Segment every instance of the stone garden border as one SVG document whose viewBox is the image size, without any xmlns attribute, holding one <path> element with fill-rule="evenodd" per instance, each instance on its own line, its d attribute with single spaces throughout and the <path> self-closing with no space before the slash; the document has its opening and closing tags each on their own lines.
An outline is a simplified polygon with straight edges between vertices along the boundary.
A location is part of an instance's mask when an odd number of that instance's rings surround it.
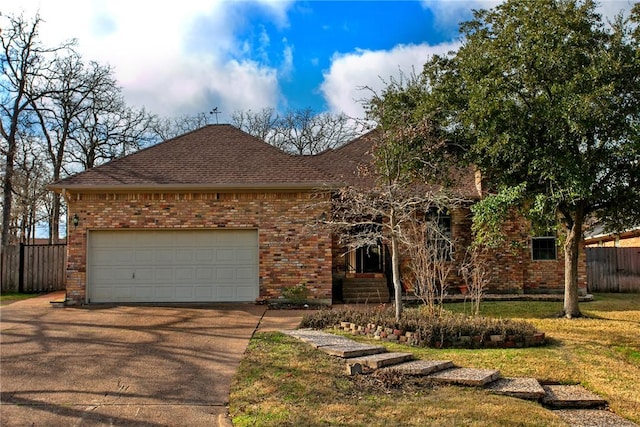
<svg viewBox="0 0 640 427">
<path fill-rule="evenodd" d="M 531 335 L 504 335 L 470 336 L 459 336 L 452 342 L 436 342 L 435 346 L 423 345 L 418 336 L 415 332 L 383 327 L 374 324 L 360 325 L 349 322 L 340 322 L 340 324 L 334 326 L 334 330 L 347 332 L 353 335 L 358 335 L 367 336 L 372 339 L 390 342 L 396 342 L 407 345 L 419 347 L 476 349 L 481 348 L 524 348 L 529 347 L 542 346 L 546 344 L 546 337 L 544 332 L 538 332 Z"/>
</svg>

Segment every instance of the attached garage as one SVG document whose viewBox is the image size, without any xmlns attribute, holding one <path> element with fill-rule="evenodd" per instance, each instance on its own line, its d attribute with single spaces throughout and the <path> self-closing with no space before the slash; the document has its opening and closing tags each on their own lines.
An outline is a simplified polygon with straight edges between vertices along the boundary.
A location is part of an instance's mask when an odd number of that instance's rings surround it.
<svg viewBox="0 0 640 427">
<path fill-rule="evenodd" d="M 88 232 L 88 268 L 87 297 L 89 303 L 120 302 L 164 303 L 181 302 L 232 302 L 255 301 L 259 294 L 258 269 L 258 230 L 218 230 L 149 230 L 129 231 L 113 230 Z"/>
</svg>

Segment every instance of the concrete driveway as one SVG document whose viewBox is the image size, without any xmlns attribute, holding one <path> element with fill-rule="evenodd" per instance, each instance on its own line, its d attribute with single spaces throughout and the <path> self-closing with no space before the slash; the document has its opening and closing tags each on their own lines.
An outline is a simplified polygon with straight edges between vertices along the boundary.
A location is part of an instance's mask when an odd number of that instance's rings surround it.
<svg viewBox="0 0 640 427">
<path fill-rule="evenodd" d="M 44 296 L 0 307 L 0 401 L 0 423 L 3 427 L 16 426 L 100 426 L 107 425 L 130 426 L 230 426 L 227 411 L 230 383 L 250 339 L 265 311 L 265 307 L 252 304 L 231 304 L 154 307 L 140 306 L 92 306 L 88 308 L 53 308 L 49 302 L 53 296 Z"/>
</svg>

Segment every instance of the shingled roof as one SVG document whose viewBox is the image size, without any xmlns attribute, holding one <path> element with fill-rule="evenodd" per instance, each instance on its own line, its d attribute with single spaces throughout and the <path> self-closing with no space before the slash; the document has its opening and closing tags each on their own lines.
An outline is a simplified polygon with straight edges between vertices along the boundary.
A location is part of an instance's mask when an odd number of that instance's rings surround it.
<svg viewBox="0 0 640 427">
<path fill-rule="evenodd" d="M 322 188 L 335 188 L 346 185 L 371 189 L 375 184 L 375 178 L 371 174 L 376 131 L 369 132 L 336 149 L 331 149 L 314 156 L 304 156 L 288 154 L 230 125 L 223 124 L 204 127 L 58 181 L 48 187 L 54 191 L 71 190 L 95 191 L 142 190 L 310 190 Z M 469 169 L 460 172 L 456 190 L 468 197 L 478 197 L 473 171 Z"/>
<path fill-rule="evenodd" d="M 93 190 L 149 189 L 309 189 L 335 185 L 335 177 L 316 167 L 305 157 L 288 154 L 230 125 L 209 125 L 124 157 L 58 181 L 49 187 L 54 190 L 71 189 Z"/>
<path fill-rule="evenodd" d="M 377 130 L 373 130 L 340 147 L 326 151 L 312 157 L 314 165 L 324 171 L 328 175 L 333 175 L 340 183 L 361 188 L 371 188 L 375 186 L 374 158 L 373 151 L 378 135 Z M 460 196 L 470 199 L 477 199 L 481 196 L 476 183 L 476 175 L 472 167 L 450 170 L 451 174 L 448 178 L 453 181 L 451 190 Z M 442 188 L 438 185 L 423 184 L 421 188 L 435 191 Z"/>
<path fill-rule="evenodd" d="M 374 162 L 373 151 L 375 140 L 375 131 L 371 131 L 335 149 L 330 149 L 311 157 L 313 164 L 328 174 L 335 176 L 338 181 L 347 185 L 363 188 L 369 188 L 375 186 L 375 177 L 370 173 Z"/>
</svg>

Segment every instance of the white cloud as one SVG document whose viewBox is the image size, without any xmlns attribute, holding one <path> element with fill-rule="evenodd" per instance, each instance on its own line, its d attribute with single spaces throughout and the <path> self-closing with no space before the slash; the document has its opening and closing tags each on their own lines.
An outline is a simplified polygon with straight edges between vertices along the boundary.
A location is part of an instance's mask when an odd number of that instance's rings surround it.
<svg viewBox="0 0 640 427">
<path fill-rule="evenodd" d="M 389 51 L 381 51 L 361 50 L 354 53 L 334 55 L 330 69 L 324 73 L 324 80 L 320 89 L 331 111 L 338 112 L 343 112 L 349 116 L 362 118 L 364 113 L 360 101 L 370 97 L 370 93 L 361 89 L 365 86 L 377 91 L 382 89 L 385 85 L 384 81 L 388 81 L 390 77 L 396 77 L 401 73 L 409 74 L 415 70 L 418 74 L 422 69 L 423 64 L 434 54 L 443 54 L 456 49 L 460 45 L 453 43 L 449 43 L 433 46 L 424 44 L 418 45 L 400 45 Z"/>
<path fill-rule="evenodd" d="M 236 13 L 230 2 L 219 0 L 189 0 L 178 4 L 145 0 L 23 0 L 3 9 L 3 13 L 25 13 L 25 17 L 32 18 L 38 10 L 45 22 L 41 28 L 41 40 L 51 46 L 71 38 L 78 38 L 78 49 L 84 59 L 112 65 L 118 82 L 122 87 L 129 103 L 137 107 L 145 106 L 150 112 L 165 115 L 193 114 L 211 109 L 214 102 L 230 115 L 234 110 L 276 105 L 281 95 L 277 79 L 277 69 L 243 60 L 243 43 L 234 37 L 234 32 L 245 17 Z M 258 4 L 280 26 L 288 25 L 286 12 L 291 2 L 262 0 Z M 268 43 L 263 33 L 261 43 Z"/>
</svg>

